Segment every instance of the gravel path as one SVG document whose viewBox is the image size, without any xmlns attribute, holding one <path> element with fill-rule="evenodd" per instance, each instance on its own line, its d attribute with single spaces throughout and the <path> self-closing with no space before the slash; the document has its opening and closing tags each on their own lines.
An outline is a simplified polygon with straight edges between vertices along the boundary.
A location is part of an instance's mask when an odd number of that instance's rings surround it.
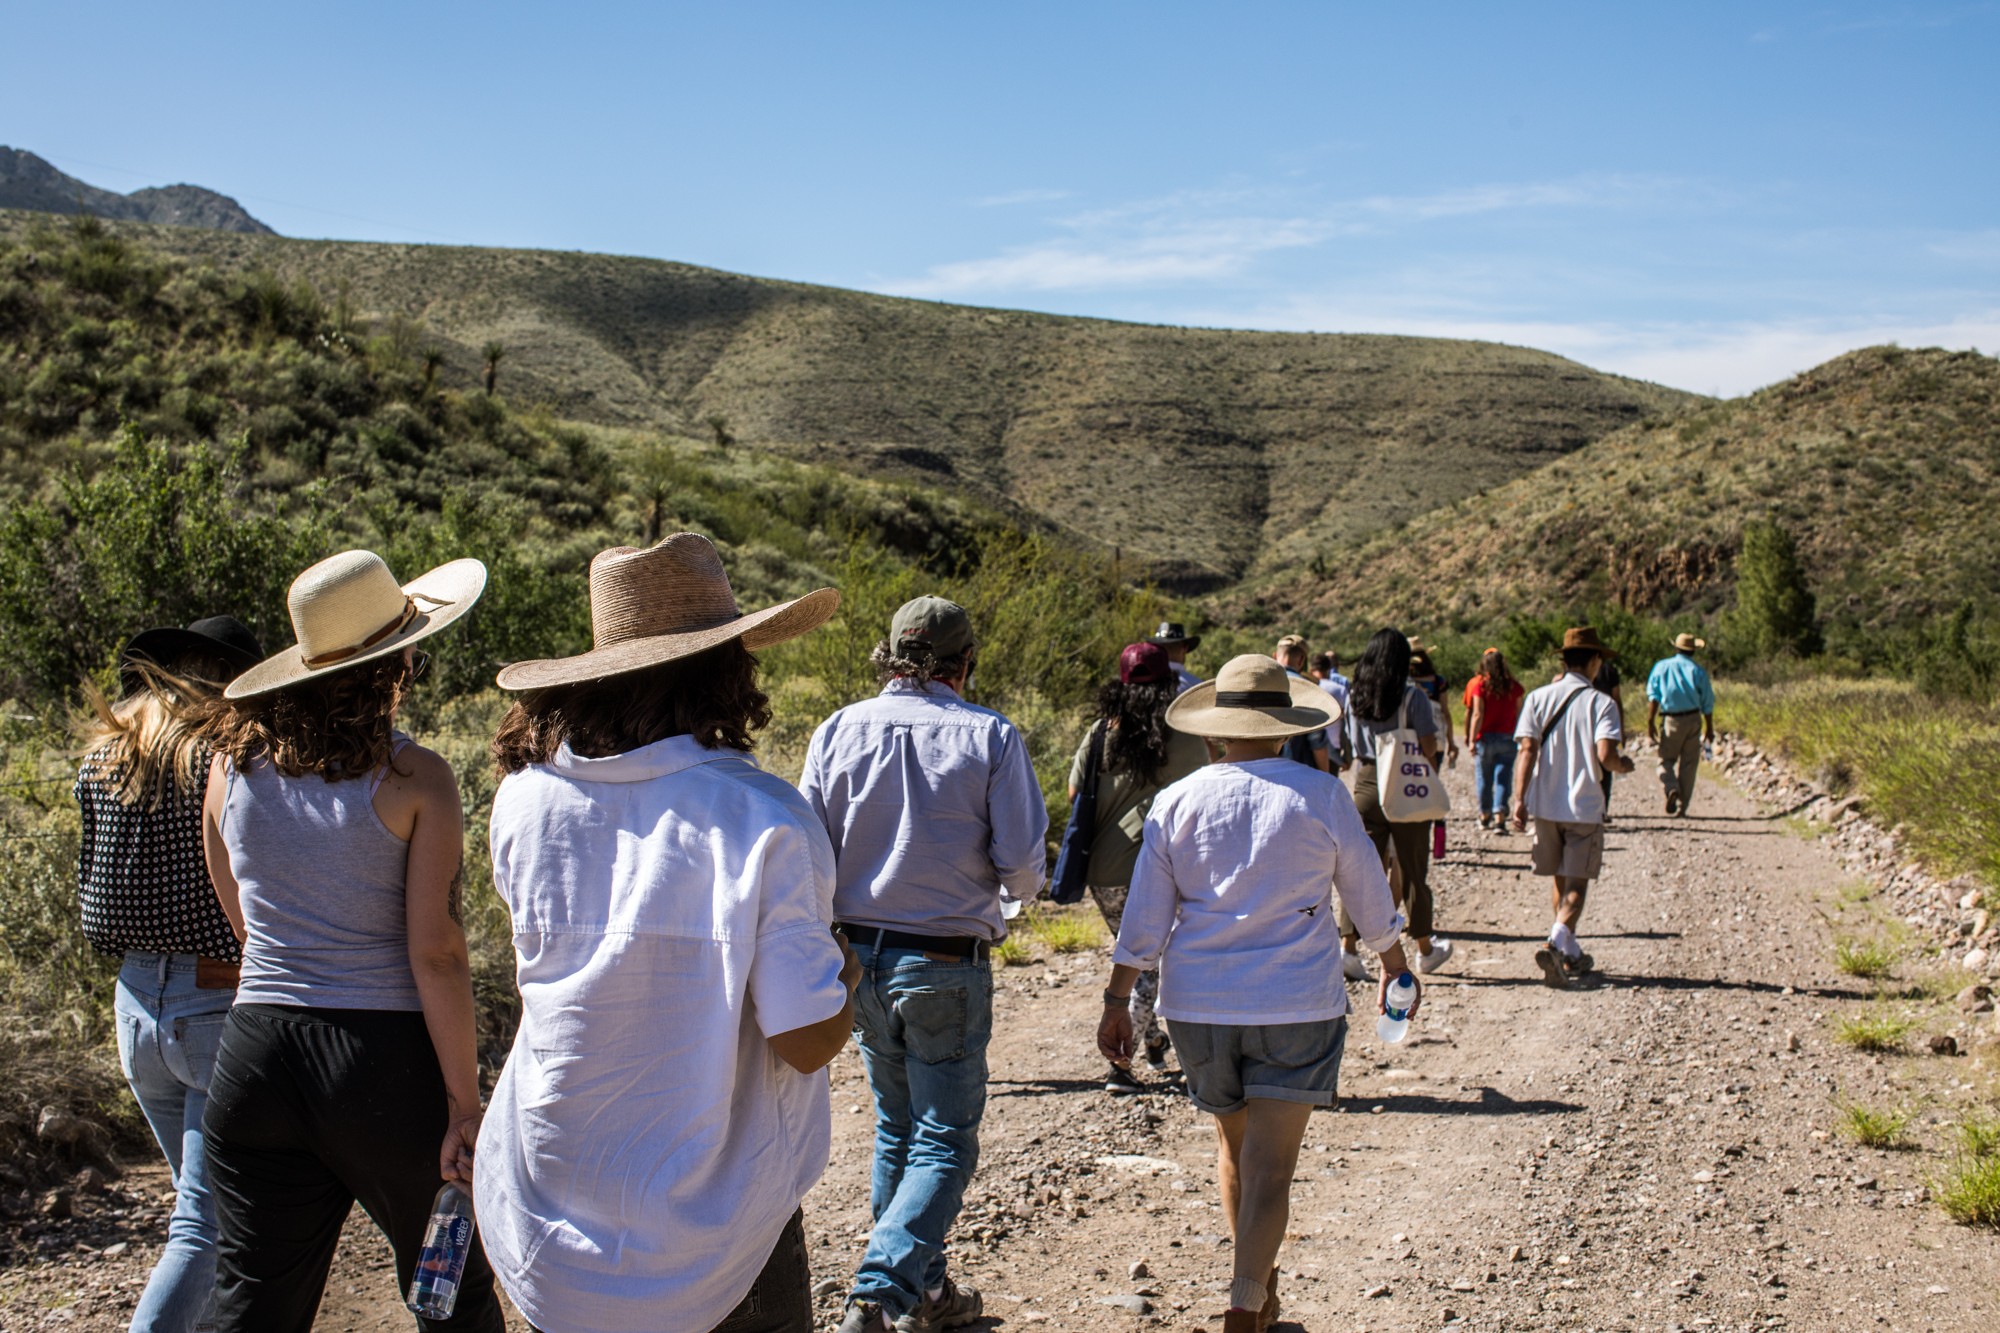
<svg viewBox="0 0 2000 1333">
<path fill-rule="evenodd" d="M 1973 1104 L 1995 1107 L 2000 1041 L 1991 1013 L 1961 1014 L 1945 985 L 1903 1003 L 1923 1019 L 1903 1055 L 1866 1056 L 1833 1043 L 1832 1019 L 1887 1002 L 1832 966 L 1833 934 L 1877 919 L 1829 847 L 1705 775 L 1690 818 L 1661 816 L 1645 764 L 1619 785 L 1605 877 L 1594 890 L 1583 934 L 1602 974 L 1569 993 L 1546 990 L 1530 957 L 1547 927 L 1548 886 L 1528 873 L 1525 837 L 1481 835 L 1470 817 L 1452 820 L 1450 858 L 1437 871 L 1440 928 L 1459 945 L 1407 1045 L 1385 1049 L 1367 1021 L 1350 1034 L 1340 1111 L 1314 1117 L 1298 1176 L 1281 1288 L 1285 1330 L 1993 1329 L 2000 1326 L 2000 1234 L 1954 1226 L 1929 1200 L 1925 1184 L 1945 1165 L 1949 1124 Z M 1051 957 L 1002 973 L 983 1161 L 957 1235 L 957 1272 L 985 1291 L 990 1329 L 1218 1328 L 1230 1249 L 1214 1194 L 1213 1132 L 1166 1080 L 1148 1095 L 1115 1100 L 1101 1092 L 1092 1039 L 1107 959 L 1097 953 Z M 121 1330 L 150 1261 L 161 1215 L 159 1172 L 142 1170 L 77 1204 L 78 1219 L 21 1226 L 0 1279 L 0 1327 Z M 865 1230 L 870 1117 L 859 1061 L 850 1050 L 834 1064 L 834 1165 L 806 1205 L 816 1273 L 840 1280 L 858 1259 Z M 365 1227 L 350 1228 L 319 1327 L 330 1330 L 408 1329 L 387 1277 L 387 1252 Z M 1913 1110 L 1908 1151 L 1858 1149 L 1836 1132 L 1835 1097 Z M 1925 1038 L 1949 1033 L 1965 1055 L 1931 1056 Z M 1451 776 L 1458 810 L 1473 808 L 1464 769 Z M 821 1301 L 830 1326 L 839 1296 Z"/>
</svg>

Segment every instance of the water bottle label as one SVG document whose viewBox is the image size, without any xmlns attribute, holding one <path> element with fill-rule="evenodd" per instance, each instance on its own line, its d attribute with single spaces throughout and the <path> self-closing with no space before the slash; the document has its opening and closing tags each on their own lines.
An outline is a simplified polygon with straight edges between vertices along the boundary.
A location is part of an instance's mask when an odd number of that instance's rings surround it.
<svg viewBox="0 0 2000 1333">
<path fill-rule="evenodd" d="M 408 1305 L 420 1313 L 446 1318 L 453 1308 L 469 1252 L 473 1229 L 473 1219 L 465 1214 L 435 1215 L 431 1218 L 412 1280 Z"/>
</svg>

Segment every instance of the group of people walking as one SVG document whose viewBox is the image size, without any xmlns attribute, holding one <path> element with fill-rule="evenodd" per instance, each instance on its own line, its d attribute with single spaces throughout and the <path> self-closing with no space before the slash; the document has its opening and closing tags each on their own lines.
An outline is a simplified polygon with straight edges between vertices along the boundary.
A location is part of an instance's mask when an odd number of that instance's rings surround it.
<svg viewBox="0 0 2000 1333">
<path fill-rule="evenodd" d="M 289 593 L 294 642 L 273 656 L 229 616 L 138 634 L 123 651 L 118 701 L 87 691 L 79 884 L 85 933 L 122 959 L 116 998 L 120 1060 L 173 1173 L 177 1206 L 132 1328 L 280 1333 L 312 1326 L 344 1219 L 358 1201 L 392 1245 L 400 1287 L 412 1283 L 433 1195 L 448 1180 L 473 1193 L 480 1229 L 449 1317 L 418 1315 L 421 1329 L 501 1330 L 500 1288 L 541 1333 L 811 1330 L 812 1298 L 801 1205 L 830 1156 L 829 1062 L 853 1038 L 874 1098 L 873 1226 L 847 1292 L 840 1333 L 931 1333 L 978 1319 L 984 1300 L 951 1269 L 946 1241 L 978 1162 L 993 1016 L 992 949 L 1047 881 L 1048 814 L 1019 729 L 966 697 L 980 650 L 970 615 L 942 596 L 907 602 L 870 655 L 882 688 L 820 723 L 795 788 L 749 757 L 771 714 L 755 652 L 817 629 L 840 605 L 833 588 L 743 614 L 713 545 L 686 533 L 600 554 L 589 567 L 591 649 L 504 668 L 497 684 L 516 696 L 490 745 L 500 782 L 489 818 L 493 881 L 511 919 L 522 1019 L 489 1101 L 482 1102 L 462 898 L 464 817 L 452 767 L 395 726 L 432 646 L 482 595 L 486 570 L 462 559 L 403 583 L 372 552 L 344 552 L 301 573 Z M 1293 639 L 1197 681 L 1185 661 L 1200 639 L 1174 624 L 1125 649 L 1072 766 L 1070 791 L 1093 791 L 1088 888 L 1117 937 L 1097 1038 L 1112 1092 L 1136 1091 L 1135 1058 L 1160 1072 L 1173 1052 L 1195 1105 L 1215 1118 L 1221 1199 L 1236 1242 L 1226 1333 L 1263 1329 L 1278 1313 L 1277 1266 L 1297 1153 L 1312 1108 L 1334 1104 L 1349 1009 L 1346 979 L 1376 977 L 1381 1010 L 1393 979 L 1448 962 L 1428 879 L 1437 819 L 1394 819 L 1381 769 L 1456 754 L 1442 677 L 1399 631 L 1378 632 L 1348 678 Z M 1608 700 L 1575 697 L 1610 653 L 1587 628 L 1565 640 L 1562 680 L 1526 696 L 1493 650 L 1466 691 L 1466 745 L 1479 755 L 1482 819 L 1536 820 L 1535 868 L 1556 884 L 1545 976 L 1565 986 L 1589 961 L 1575 941 L 1586 889 L 1601 860 L 1602 771 L 1628 767 Z M 1684 813 L 1700 751 L 1679 741 L 1713 704 L 1692 649 L 1654 673 L 1669 810 Z"/>
</svg>

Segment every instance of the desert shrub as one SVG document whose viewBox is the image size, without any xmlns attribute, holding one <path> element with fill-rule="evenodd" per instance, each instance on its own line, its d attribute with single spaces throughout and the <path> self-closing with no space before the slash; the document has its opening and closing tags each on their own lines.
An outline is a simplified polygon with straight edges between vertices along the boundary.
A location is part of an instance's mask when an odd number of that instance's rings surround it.
<svg viewBox="0 0 2000 1333">
<path fill-rule="evenodd" d="M 1893 951 L 1880 941 L 1844 938 L 1837 941 L 1835 947 L 1835 963 L 1839 971 L 1846 975 L 1866 979 L 1876 979 L 1888 976 L 1893 960 Z"/>
<path fill-rule="evenodd" d="M 1955 1160 L 1944 1176 L 1931 1184 L 1932 1194 L 1947 1214 L 1961 1224 L 2000 1228 L 2000 1155 L 1975 1156 L 1965 1155 Z"/>
<path fill-rule="evenodd" d="M 120 440 L 111 463 L 91 476 L 78 467 L 56 479 L 53 497 L 16 505 L 0 515 L 0 687 L 17 697 L 63 698 L 84 676 L 107 669 L 124 639 L 145 626 L 183 623 L 228 610 L 274 646 L 290 633 L 284 598 L 292 576 L 325 553 L 325 524 L 310 492 L 285 516 L 253 504 L 242 492 L 242 454 L 205 447 L 181 451 L 128 431 Z"/>
<path fill-rule="evenodd" d="M 1835 1020 L 1834 1033 L 1837 1041 L 1854 1049 L 1866 1052 L 1887 1052 L 1901 1049 L 1904 1037 L 1916 1026 L 1914 1020 L 1879 1009 L 1867 1013 L 1844 1016 Z"/>
</svg>

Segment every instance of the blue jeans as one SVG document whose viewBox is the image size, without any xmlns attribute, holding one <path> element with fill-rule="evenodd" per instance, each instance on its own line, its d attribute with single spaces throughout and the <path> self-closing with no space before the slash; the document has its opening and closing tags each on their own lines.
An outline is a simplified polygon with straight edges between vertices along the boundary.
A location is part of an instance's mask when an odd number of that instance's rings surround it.
<svg viewBox="0 0 2000 1333">
<path fill-rule="evenodd" d="M 864 972 L 856 994 L 856 1035 L 875 1102 L 875 1145 L 871 1186 L 873 1229 L 851 1298 L 877 1302 L 895 1319 L 916 1309 L 927 1290 L 941 1286 L 946 1274 L 944 1239 L 957 1217 L 978 1159 L 978 1132 L 986 1100 L 987 1048 L 991 1034 L 993 983 L 989 962 L 941 961 L 922 951 L 855 942 Z"/>
<path fill-rule="evenodd" d="M 170 1167 L 176 1197 L 164 1247 L 138 1303 L 130 1326 L 133 1333 L 181 1333 L 210 1328 L 210 1306 L 215 1280 L 218 1229 L 201 1128 L 213 1068 L 234 990 L 197 988 L 195 955 L 134 952 L 126 954 L 115 991 L 118 1048 L 123 1072 Z"/>
<path fill-rule="evenodd" d="M 1477 749 L 1477 782 L 1481 814 L 1506 814 L 1511 800 L 1514 768 L 1518 745 L 1513 737 L 1502 733 L 1490 733 L 1479 738 Z"/>
</svg>

